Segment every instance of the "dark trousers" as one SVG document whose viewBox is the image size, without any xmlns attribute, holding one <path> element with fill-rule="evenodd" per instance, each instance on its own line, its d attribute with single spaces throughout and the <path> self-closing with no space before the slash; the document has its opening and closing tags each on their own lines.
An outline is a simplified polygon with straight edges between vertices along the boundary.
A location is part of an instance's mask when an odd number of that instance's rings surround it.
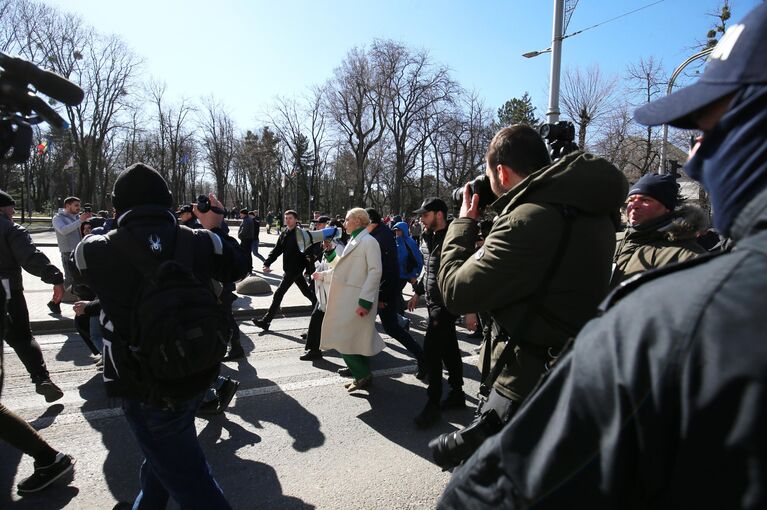
<svg viewBox="0 0 767 510">
<path fill-rule="evenodd" d="M 124 399 L 123 404 L 124 415 L 145 457 L 140 472 L 140 490 L 133 507 L 141 510 L 166 508 L 168 499 L 172 498 L 180 508 L 231 509 L 211 472 L 199 443 L 195 426 L 195 414 L 201 400 L 199 396 L 173 410 L 156 408 L 132 399 Z"/>
<path fill-rule="evenodd" d="M 384 331 L 391 337 L 396 340 L 408 350 L 414 357 L 419 364 L 423 363 L 425 358 L 424 351 L 418 343 L 414 340 L 410 334 L 399 325 L 395 303 L 390 301 L 385 308 L 378 310 L 378 315 L 381 321 Z M 455 329 L 453 329 L 453 334 L 455 337 Z"/>
<path fill-rule="evenodd" d="M 12 446 L 33 457 L 38 464 L 44 466 L 53 463 L 57 452 L 52 448 L 48 444 L 39 434 L 36 430 L 20 417 L 8 409 L 0 403 L 0 438 L 6 441 Z"/>
<path fill-rule="evenodd" d="M 22 362 L 35 384 L 50 377 L 39 345 L 31 334 L 27 305 L 21 289 L 13 289 L 11 293 L 11 300 L 7 303 L 8 317 L 5 337 L 7 342 L 14 350 Z"/>
<path fill-rule="evenodd" d="M 429 378 L 429 384 L 427 390 L 427 395 L 429 402 L 439 404 L 442 393 L 442 367 L 443 363 L 448 372 L 448 381 L 452 391 L 461 391 L 463 383 L 462 370 L 462 361 L 457 341 L 455 321 L 457 317 L 451 313 L 444 307 L 429 305 L 428 310 L 429 319 L 424 339 L 424 352 Z"/>
<path fill-rule="evenodd" d="M 324 320 L 325 313 L 316 306 L 310 318 L 310 321 L 307 332 L 306 345 L 306 350 L 319 350 L 320 346 L 322 321 Z"/>
<path fill-rule="evenodd" d="M 291 285 L 295 283 L 304 296 L 311 301 L 312 305 L 316 304 L 316 298 L 310 289 L 301 271 L 296 272 L 286 272 L 282 281 L 275 292 L 272 303 L 266 314 L 262 319 L 266 322 L 270 322 L 279 310 L 283 297 Z"/>
</svg>

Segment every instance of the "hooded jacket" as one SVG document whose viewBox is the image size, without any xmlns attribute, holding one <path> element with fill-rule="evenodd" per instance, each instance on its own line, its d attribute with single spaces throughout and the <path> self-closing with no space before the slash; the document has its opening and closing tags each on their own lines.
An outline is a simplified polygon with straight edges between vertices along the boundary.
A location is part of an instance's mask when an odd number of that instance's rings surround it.
<svg viewBox="0 0 767 510">
<path fill-rule="evenodd" d="M 423 266 L 423 258 L 418 246 L 414 239 L 409 234 L 409 229 L 407 223 L 403 222 L 398 222 L 393 227 L 403 232 L 403 236 L 396 236 L 396 240 L 399 268 L 399 279 L 409 280 L 419 276 Z M 407 270 L 409 253 L 412 253 L 416 261 L 416 265 L 409 271 Z"/>
<path fill-rule="evenodd" d="M 627 230 L 617 235 L 617 247 L 614 259 L 614 268 L 610 286 L 613 287 L 637 274 L 673 263 L 689 260 L 707 251 L 696 242 L 696 233 L 707 228 L 708 223 L 704 210 L 692 205 L 685 205 L 668 214 Z"/>
<path fill-rule="evenodd" d="M 78 245 L 73 255 L 78 271 L 99 298 L 102 308 L 100 321 L 104 335 L 104 367 L 103 376 L 109 396 L 125 396 L 142 400 L 147 399 L 148 389 L 143 383 L 127 376 L 131 372 L 120 369 L 133 362 L 127 346 L 127 339 L 131 337 L 133 304 L 144 277 L 138 268 L 131 262 L 133 253 L 120 251 L 111 240 L 117 231 L 127 230 L 132 236 L 144 242 L 151 243 L 153 255 L 160 260 L 173 258 L 177 229 L 188 229 L 178 225 L 174 214 L 165 207 L 154 205 L 142 205 L 130 209 L 118 217 L 118 228 L 105 235 L 89 235 Z M 215 280 L 224 283 L 234 282 L 246 276 L 252 269 L 251 254 L 219 228 L 210 230 L 202 229 L 190 230 L 194 235 L 194 243 L 192 272 L 201 281 Z M 205 375 L 192 383 L 205 383 L 208 379 Z"/>
<path fill-rule="evenodd" d="M 767 296 L 767 190 L 763 189 L 737 216 L 731 230 L 735 250 L 716 256 L 706 255 L 642 275 L 618 288 L 602 306 L 605 314 L 586 325 L 568 354 L 564 355 L 504 430 L 485 441 L 479 451 L 455 472 L 437 508 L 444 509 L 549 509 L 572 508 L 605 509 L 766 509 L 767 431 L 767 343 L 765 339 Z"/>
<path fill-rule="evenodd" d="M 483 246 L 475 253 L 474 246 L 479 233 L 477 222 L 469 218 L 459 218 L 451 223 L 445 239 L 439 276 L 439 285 L 447 307 L 455 314 L 490 311 L 494 323 L 491 363 L 495 363 L 507 343 L 500 336 L 500 328 L 511 334 L 526 311 L 533 295 L 538 289 L 551 265 L 567 221 L 572 222 L 569 240 L 524 338 L 512 338 L 515 348 L 516 362 L 504 368 L 494 385 L 497 391 L 516 402 L 524 399 L 544 371 L 545 365 L 586 322 L 596 314 L 598 305 L 607 293 L 615 247 L 615 228 L 618 210 L 629 190 L 625 176 L 606 160 L 593 155 L 577 152 L 568 155 L 551 165 L 532 173 L 491 205 L 499 213 Z M 574 217 L 566 221 L 562 211 L 562 205 L 575 212 Z M 480 356 L 480 365 L 484 357 L 484 351 Z"/>
</svg>

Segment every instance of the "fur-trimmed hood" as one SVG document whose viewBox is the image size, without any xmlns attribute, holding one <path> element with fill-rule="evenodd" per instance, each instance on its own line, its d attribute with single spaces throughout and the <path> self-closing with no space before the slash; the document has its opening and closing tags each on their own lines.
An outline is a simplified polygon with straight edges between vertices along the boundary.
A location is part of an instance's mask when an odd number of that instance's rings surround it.
<svg viewBox="0 0 767 510">
<path fill-rule="evenodd" d="M 628 238 L 637 240 L 642 239 L 656 239 L 660 237 L 672 242 L 695 239 L 697 232 L 708 229 L 709 221 L 704 210 L 697 206 L 689 204 L 682 206 L 668 214 L 637 226 L 628 228 L 625 234 Z"/>
<path fill-rule="evenodd" d="M 671 213 L 671 221 L 665 226 L 658 229 L 659 231 L 663 232 L 668 240 L 675 241 L 686 239 L 695 238 L 698 232 L 705 230 L 709 227 L 709 219 L 703 209 L 694 205 L 688 204 L 680 207 Z"/>
</svg>

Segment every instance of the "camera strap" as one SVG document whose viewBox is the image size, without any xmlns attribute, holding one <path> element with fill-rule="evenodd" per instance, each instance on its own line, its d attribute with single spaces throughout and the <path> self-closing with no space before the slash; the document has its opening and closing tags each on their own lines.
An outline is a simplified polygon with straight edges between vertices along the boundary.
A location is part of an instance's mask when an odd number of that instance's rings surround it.
<svg viewBox="0 0 767 510">
<path fill-rule="evenodd" d="M 495 365 L 490 369 L 492 346 L 492 335 L 486 335 L 485 340 L 482 376 L 479 392 L 485 399 L 489 394 L 495 381 L 505 366 L 511 361 L 516 344 L 513 340 L 524 336 L 531 324 L 534 316 L 542 306 L 543 299 L 556 271 L 560 265 L 571 236 L 572 226 L 576 213 L 574 209 L 564 204 L 556 204 L 564 219 L 564 228 L 554 255 L 540 284 L 527 303 L 527 308 L 510 334 L 501 327 L 501 336 L 507 338 L 505 346 Z"/>
</svg>

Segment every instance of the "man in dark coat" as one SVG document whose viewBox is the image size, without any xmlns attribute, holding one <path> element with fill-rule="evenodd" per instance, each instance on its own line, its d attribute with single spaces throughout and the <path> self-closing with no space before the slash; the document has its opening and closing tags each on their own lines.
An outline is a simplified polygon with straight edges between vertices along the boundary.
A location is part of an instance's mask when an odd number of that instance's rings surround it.
<svg viewBox="0 0 767 510">
<path fill-rule="evenodd" d="M 701 131 L 684 171 L 707 188 L 713 207 L 715 228 L 735 242 L 732 252 L 700 256 L 689 261 L 648 272 L 618 288 L 601 306 L 603 315 L 586 326 L 514 418 L 500 433 L 488 440 L 454 475 L 437 507 L 442 509 L 553 508 L 704 508 L 753 509 L 767 507 L 767 389 L 767 343 L 765 339 L 767 300 L 767 37 L 767 4 L 761 3 L 741 21 L 731 25 L 713 51 L 699 81 L 635 111 L 635 120 L 646 125 L 664 124 Z"/>
<path fill-rule="evenodd" d="M 421 250 L 424 266 L 421 275 L 414 287 L 414 294 L 408 304 L 408 308 L 411 312 L 418 304 L 420 296 L 425 295 L 428 317 L 427 329 L 424 338 L 424 347 L 426 370 L 428 380 L 427 401 L 423 409 L 413 420 L 418 428 L 428 428 L 440 421 L 442 409 L 459 409 L 465 407 L 465 395 L 463 389 L 463 367 L 456 334 L 456 316 L 447 309 L 441 292 L 437 284 L 437 277 L 441 264 L 441 257 L 448 225 L 446 202 L 433 196 L 424 200 L 421 207 L 413 213 L 420 215 L 424 230 Z M 443 363 L 448 373 L 448 382 L 451 388 L 446 398 L 441 401 L 442 391 L 442 371 Z"/>
<path fill-rule="evenodd" d="M 44 396 L 47 402 L 52 402 L 61 398 L 63 394 L 60 388 L 51 381 L 40 347 L 32 335 L 29 323 L 29 315 L 25 298 L 22 280 L 22 268 L 31 274 L 41 278 L 43 282 L 53 285 L 53 304 L 58 305 L 61 301 L 64 292 L 62 272 L 52 264 L 46 256 L 37 249 L 26 229 L 12 221 L 15 203 L 10 195 L 0 189 L 0 281 L 8 293 L 7 309 L 10 320 L 4 337 L 20 358 L 36 387 L 36 392 Z"/>
<path fill-rule="evenodd" d="M 382 264 L 382 273 L 378 305 L 378 314 L 385 332 L 400 343 L 413 355 L 417 363 L 417 370 L 416 377 L 422 379 L 426 377 L 426 370 L 423 349 L 399 323 L 397 314 L 398 304 L 402 298 L 399 283 L 399 268 L 398 255 L 395 236 L 392 230 L 383 223 L 379 211 L 368 207 L 367 212 L 371 222 L 367 228 L 370 234 L 378 241 L 381 252 Z"/>
<path fill-rule="evenodd" d="M 192 230 L 179 225 L 171 210 L 172 198 L 164 179 L 151 167 L 138 163 L 125 169 L 115 180 L 112 199 L 118 214 L 118 229 L 108 234 L 87 236 L 77 247 L 73 255 L 79 272 L 98 296 L 102 306 L 101 323 L 104 336 L 104 380 L 108 395 L 122 398 L 124 415 L 145 458 L 140 475 L 140 491 L 134 503 L 134 508 L 164 508 L 171 498 L 182 508 L 230 508 L 211 472 L 197 438 L 194 418 L 205 390 L 218 372 L 218 365 L 184 379 L 184 389 L 196 392 L 196 396 L 169 404 L 152 397 L 152 385 L 134 369 L 136 362 L 128 342 L 136 326 L 133 316 L 135 300 L 144 279 L 143 273 L 133 262 L 145 254 L 159 262 L 174 258 L 184 264 L 200 282 L 233 282 L 247 275 L 252 267 L 250 255 L 220 228 L 223 218 L 222 206 L 213 194 L 208 195 L 212 208 L 205 213 L 194 211 L 204 229 Z M 180 259 L 174 251 L 183 232 L 191 246 Z M 131 236 L 136 244 L 132 250 L 121 249 L 115 236 Z"/>
<path fill-rule="evenodd" d="M 292 210 L 287 210 L 284 214 L 285 223 L 287 227 L 280 235 L 273 249 L 268 256 L 263 266 L 263 272 L 268 274 L 271 270 L 270 266 L 281 254 L 283 258 L 283 268 L 284 274 L 283 279 L 274 294 L 272 303 L 266 314 L 261 319 L 253 319 L 253 323 L 264 330 L 268 330 L 272 320 L 280 308 L 281 302 L 289 287 L 294 283 L 305 297 L 311 301 L 313 307 L 316 303 L 316 299 L 303 274 L 306 268 L 306 259 L 299 249 L 296 240 L 296 233 L 295 229 L 298 224 L 298 213 Z"/>
</svg>

